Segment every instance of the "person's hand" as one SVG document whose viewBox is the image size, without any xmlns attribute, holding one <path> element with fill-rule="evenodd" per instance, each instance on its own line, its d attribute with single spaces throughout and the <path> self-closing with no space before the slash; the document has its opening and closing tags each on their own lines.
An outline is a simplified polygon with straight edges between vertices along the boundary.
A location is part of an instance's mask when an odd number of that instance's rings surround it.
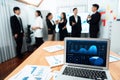
<svg viewBox="0 0 120 80">
<path fill-rule="evenodd" d="M 54 21 L 57 23 L 55 24 L 59 24 L 60 21 L 58 20 Z"/>
<path fill-rule="evenodd" d="M 64 22 L 63 18 L 60 22 L 59 20 L 59 23 L 63 23 Z"/>
<path fill-rule="evenodd" d="M 62 28 L 62 30 L 66 29 L 66 26 Z"/>
<path fill-rule="evenodd" d="M 34 27 L 32 27 L 32 30 L 36 30 L 36 28 Z"/>
<path fill-rule="evenodd" d="M 18 36 L 18 34 L 16 34 L 15 33 L 14 38 L 17 38 Z"/>
<path fill-rule="evenodd" d="M 87 19 L 91 19 L 91 17 L 92 16 L 88 15 Z"/>
<path fill-rule="evenodd" d="M 73 26 L 77 23 L 74 22 L 72 22 L 72 26 Z"/>
</svg>

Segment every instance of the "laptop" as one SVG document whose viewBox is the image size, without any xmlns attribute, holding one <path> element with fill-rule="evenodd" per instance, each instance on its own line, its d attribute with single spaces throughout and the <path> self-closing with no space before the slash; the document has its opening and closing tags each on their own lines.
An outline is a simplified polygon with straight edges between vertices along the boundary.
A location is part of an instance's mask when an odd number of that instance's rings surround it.
<svg viewBox="0 0 120 80">
<path fill-rule="evenodd" d="M 111 76 L 108 69 L 109 61 L 110 45 L 110 41 L 106 39 L 94 39 L 84 38 L 86 39 L 82 38 L 65 38 L 65 48 L 64 61 L 65 63 L 57 77 L 56 80 L 112 80 Z"/>
</svg>

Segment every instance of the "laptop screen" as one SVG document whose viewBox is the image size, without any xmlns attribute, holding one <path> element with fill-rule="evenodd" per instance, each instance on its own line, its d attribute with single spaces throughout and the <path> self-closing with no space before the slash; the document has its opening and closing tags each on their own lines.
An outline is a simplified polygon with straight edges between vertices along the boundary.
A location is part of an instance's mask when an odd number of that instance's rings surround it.
<svg viewBox="0 0 120 80">
<path fill-rule="evenodd" d="M 77 64 L 86 65 L 93 66 L 106 67 L 106 63 L 107 49 L 107 41 L 101 41 L 95 40 L 97 41 L 93 40 L 66 40 L 66 62 L 69 63 Z"/>
</svg>

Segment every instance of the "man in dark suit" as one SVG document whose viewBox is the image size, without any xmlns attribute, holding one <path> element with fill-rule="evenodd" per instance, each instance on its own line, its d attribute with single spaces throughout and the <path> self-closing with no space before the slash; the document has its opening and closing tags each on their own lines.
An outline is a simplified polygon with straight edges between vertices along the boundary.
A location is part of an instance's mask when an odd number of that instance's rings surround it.
<svg viewBox="0 0 120 80">
<path fill-rule="evenodd" d="M 81 37 L 81 29 L 82 31 L 81 24 L 81 17 L 77 15 L 78 11 L 77 7 L 76 9 L 75 7 L 73 10 L 74 15 L 71 16 L 69 20 L 70 24 L 70 25 L 72 28 L 72 37 Z"/>
<path fill-rule="evenodd" d="M 22 46 L 23 42 L 23 37 L 24 33 L 22 21 L 19 15 L 20 15 L 20 8 L 18 7 L 14 7 L 13 10 L 15 15 L 11 16 L 10 19 L 11 27 L 13 36 L 16 42 L 16 49 L 17 55 L 20 59 L 21 58 L 23 57 L 21 53 Z"/>
<path fill-rule="evenodd" d="M 99 6 L 98 4 L 93 4 L 92 10 L 93 14 L 92 15 L 88 15 L 87 20 L 87 21 L 90 25 L 90 29 L 89 30 L 91 39 L 92 38 L 98 38 L 99 28 L 99 24 L 101 17 L 100 13 L 98 12 Z"/>
</svg>

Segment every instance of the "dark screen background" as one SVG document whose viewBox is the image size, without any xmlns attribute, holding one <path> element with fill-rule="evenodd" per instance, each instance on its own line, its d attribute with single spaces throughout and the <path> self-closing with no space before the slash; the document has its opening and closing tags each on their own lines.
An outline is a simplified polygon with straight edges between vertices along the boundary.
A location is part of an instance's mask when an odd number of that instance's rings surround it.
<svg viewBox="0 0 120 80">
<path fill-rule="evenodd" d="M 67 43 L 66 48 L 66 62 L 68 63 L 81 64 L 95 66 L 99 66 L 106 67 L 106 63 L 107 49 L 107 41 L 87 41 L 83 40 L 85 41 L 77 40 L 67 40 L 66 45 Z"/>
</svg>

